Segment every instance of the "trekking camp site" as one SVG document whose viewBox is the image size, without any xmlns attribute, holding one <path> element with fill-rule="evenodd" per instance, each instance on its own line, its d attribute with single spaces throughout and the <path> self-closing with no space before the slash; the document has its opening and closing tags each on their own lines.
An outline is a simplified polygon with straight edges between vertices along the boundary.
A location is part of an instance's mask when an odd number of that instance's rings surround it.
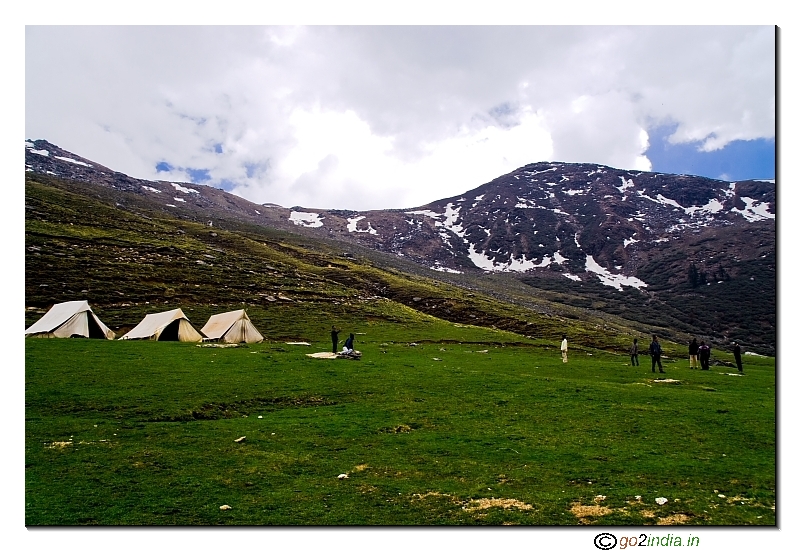
<svg viewBox="0 0 800 550">
<path fill-rule="evenodd" d="M 776 525 L 775 358 L 743 353 L 743 373 L 728 350 L 714 350 L 708 368 L 692 368 L 686 344 L 659 339 L 660 367 L 649 355 L 652 335 L 638 334 L 637 362 L 632 360 L 630 335 L 611 336 L 603 347 L 575 325 L 541 338 L 442 320 L 383 300 L 335 310 L 289 301 L 241 310 L 194 306 L 151 312 L 119 337 L 102 321 L 107 313 L 81 300 L 56 304 L 26 330 L 26 525 Z M 208 322 L 196 329 L 184 311 Z M 359 356 L 341 356 L 345 343 Z M 334 333 L 353 338 L 336 344 Z"/>
</svg>

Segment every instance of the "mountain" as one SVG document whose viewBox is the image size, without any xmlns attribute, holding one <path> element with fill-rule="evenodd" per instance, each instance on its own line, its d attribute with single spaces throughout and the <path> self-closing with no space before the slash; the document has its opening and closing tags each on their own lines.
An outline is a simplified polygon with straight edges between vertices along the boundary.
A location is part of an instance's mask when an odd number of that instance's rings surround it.
<svg viewBox="0 0 800 550">
<path fill-rule="evenodd" d="M 726 346 L 734 339 L 761 353 L 775 354 L 776 312 L 775 183 L 757 180 L 730 182 L 694 176 L 623 170 L 593 164 L 537 163 L 527 165 L 463 194 L 405 210 L 348 211 L 282 207 L 272 204 L 255 204 L 221 190 L 202 185 L 134 179 L 40 140 L 26 142 L 26 171 L 83 184 L 82 192 L 102 193 L 118 208 L 145 215 L 150 212 L 219 227 L 252 224 L 330 241 L 414 262 L 422 273 L 465 288 L 482 291 L 509 302 L 527 304 L 527 294 L 540 300 L 575 306 L 704 339 Z"/>
</svg>

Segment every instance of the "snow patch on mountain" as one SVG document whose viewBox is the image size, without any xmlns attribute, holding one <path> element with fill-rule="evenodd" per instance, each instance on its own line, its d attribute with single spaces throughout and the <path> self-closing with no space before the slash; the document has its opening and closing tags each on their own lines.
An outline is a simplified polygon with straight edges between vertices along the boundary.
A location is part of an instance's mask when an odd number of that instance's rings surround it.
<svg viewBox="0 0 800 550">
<path fill-rule="evenodd" d="M 289 218 L 295 225 L 305 227 L 315 228 L 323 226 L 323 220 L 318 213 L 296 211 L 292 211 Z"/>
<path fill-rule="evenodd" d="M 90 164 L 76 160 L 71 158 L 58 156 L 54 156 L 54 158 L 60 160 L 87 167 L 93 167 Z"/>
<path fill-rule="evenodd" d="M 366 218 L 366 216 L 359 216 L 354 218 L 347 218 L 347 228 L 349 232 L 368 233 L 374 235 L 378 234 L 376 230 L 372 227 L 370 222 L 368 222 L 368 229 L 358 229 L 357 225 L 359 221 Z"/>
<path fill-rule="evenodd" d="M 438 264 L 438 261 L 437 264 L 433 266 L 430 267 L 430 269 L 441 272 L 456 274 L 462 274 L 463 272 L 461 271 L 445 267 Z"/>
<path fill-rule="evenodd" d="M 159 194 L 163 192 L 161 190 L 148 186 L 144 186 L 143 184 L 142 189 L 143 189 Z"/>
<path fill-rule="evenodd" d="M 574 275 L 569 273 L 564 273 L 563 275 L 568 278 L 574 281 L 578 282 L 582 282 L 582 280 L 578 275 Z"/>
<path fill-rule="evenodd" d="M 186 201 L 182 198 L 178 197 L 174 197 L 174 200 L 180 202 L 184 202 Z"/>
<path fill-rule="evenodd" d="M 628 188 L 632 188 L 634 187 L 634 183 L 632 179 L 625 180 L 624 176 L 619 176 L 619 177 L 622 182 L 620 186 L 614 188 L 618 189 L 621 194 L 625 194 L 625 190 Z"/>
<path fill-rule="evenodd" d="M 536 208 L 544 208 L 536 204 L 534 200 L 523 197 L 517 197 L 517 204 L 515 204 L 515 208 L 525 208 L 529 209 Z"/>
<path fill-rule="evenodd" d="M 769 219 L 775 219 L 775 215 L 769 212 L 769 203 L 762 203 L 748 197 L 742 197 L 742 200 L 746 205 L 744 209 L 731 208 L 731 212 L 740 214 L 749 222 L 754 222 Z"/>
<path fill-rule="evenodd" d="M 180 184 L 175 183 L 171 183 L 172 186 L 178 191 L 182 192 L 186 194 L 192 193 L 196 193 L 199 194 L 199 191 L 181 186 Z"/>
<path fill-rule="evenodd" d="M 591 255 L 587 255 L 585 267 L 586 271 L 594 273 L 599 277 L 602 284 L 613 287 L 620 291 L 623 291 L 622 286 L 630 286 L 636 288 L 646 287 L 648 285 L 645 282 L 635 277 L 630 277 L 619 274 L 613 274 L 603 267 L 598 264 Z"/>
<path fill-rule="evenodd" d="M 32 149 L 29 151 L 34 154 L 40 155 L 46 157 L 50 156 L 49 155 L 49 151 L 42 149 L 44 150 L 40 150 Z"/>
<path fill-rule="evenodd" d="M 694 217 L 696 211 L 697 212 L 708 213 L 713 214 L 723 210 L 724 207 L 722 203 L 720 203 L 718 199 L 714 198 L 705 205 L 701 207 L 692 207 L 684 208 L 684 211 Z"/>
<path fill-rule="evenodd" d="M 546 267 L 553 263 L 560 264 L 568 260 L 556 252 L 552 258 L 546 254 L 538 263 L 533 259 L 526 259 L 524 255 L 519 258 L 512 258 L 508 263 L 499 263 L 488 257 L 485 253 L 477 252 L 474 244 L 469 244 L 469 257 L 475 266 L 485 271 L 500 272 L 526 272 L 533 269 Z"/>
</svg>

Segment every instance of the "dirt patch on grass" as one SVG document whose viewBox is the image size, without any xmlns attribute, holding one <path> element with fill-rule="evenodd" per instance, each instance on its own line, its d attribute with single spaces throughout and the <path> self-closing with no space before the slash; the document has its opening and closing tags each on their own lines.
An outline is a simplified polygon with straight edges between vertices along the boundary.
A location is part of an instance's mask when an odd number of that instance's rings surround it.
<svg viewBox="0 0 800 550">
<path fill-rule="evenodd" d="M 658 518 L 657 525 L 679 525 L 687 522 L 691 519 L 688 515 L 679 513 L 662 518 Z"/>
<path fill-rule="evenodd" d="M 452 495 L 435 492 L 429 492 L 422 494 L 413 494 L 411 499 L 418 500 L 423 500 L 429 498 L 445 499 L 456 505 L 460 505 L 463 510 L 469 513 L 478 513 L 493 508 L 525 510 L 534 510 L 533 506 L 527 503 L 511 498 L 485 498 L 462 500 Z"/>
<path fill-rule="evenodd" d="M 370 467 L 366 464 L 359 464 L 361 465 L 356 465 L 352 471 L 359 472 L 366 470 Z"/>
<path fill-rule="evenodd" d="M 493 508 L 501 508 L 506 509 L 515 508 L 523 510 L 529 510 L 533 509 L 533 506 L 518 500 L 509 498 L 492 498 L 470 499 L 462 508 L 467 511 L 472 512 Z"/>
<path fill-rule="evenodd" d="M 70 446 L 74 443 L 71 441 L 56 441 L 47 446 L 49 448 L 65 449 L 67 446 Z"/>
<path fill-rule="evenodd" d="M 576 502 L 571 505 L 570 511 L 574 516 L 578 518 L 579 522 L 585 524 L 591 523 L 591 518 L 607 515 L 613 513 L 614 510 L 610 507 L 597 505 L 583 505 L 578 502 Z"/>
</svg>

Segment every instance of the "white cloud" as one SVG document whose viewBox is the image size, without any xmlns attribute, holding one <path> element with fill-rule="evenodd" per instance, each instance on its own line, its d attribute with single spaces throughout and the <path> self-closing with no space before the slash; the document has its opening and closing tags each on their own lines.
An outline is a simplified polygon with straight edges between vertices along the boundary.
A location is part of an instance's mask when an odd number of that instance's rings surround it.
<svg viewBox="0 0 800 550">
<path fill-rule="evenodd" d="M 651 169 L 645 154 L 649 128 L 662 123 L 678 124 L 671 141 L 698 141 L 708 151 L 734 140 L 775 136 L 774 27 L 583 27 L 525 26 L 181 27 L 31 27 L 26 28 L 26 138 L 46 139 L 86 158 L 139 178 L 189 181 L 189 169 L 209 170 L 212 184 L 222 184 L 252 201 L 323 208 L 408 208 L 466 191 L 527 163 L 543 160 L 601 163 L 621 168 Z M 174 166 L 173 172 L 155 171 L 160 161 Z"/>
</svg>

